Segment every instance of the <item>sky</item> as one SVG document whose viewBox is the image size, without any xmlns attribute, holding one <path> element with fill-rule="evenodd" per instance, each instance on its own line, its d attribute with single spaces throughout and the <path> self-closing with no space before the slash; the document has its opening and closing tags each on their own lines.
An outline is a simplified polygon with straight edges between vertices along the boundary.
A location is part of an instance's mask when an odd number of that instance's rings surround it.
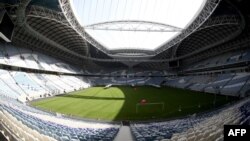
<svg viewBox="0 0 250 141">
<path fill-rule="evenodd" d="M 114 21 L 144 21 L 160 23 L 184 29 L 194 20 L 202 9 L 206 1 L 207 0 L 70 0 L 71 6 L 76 17 L 79 23 L 84 27 L 88 25 L 105 22 Z M 106 48 L 110 50 L 125 49 L 150 50 L 152 51 L 160 47 L 165 44 L 181 32 L 157 32 L 135 31 L 119 31 L 107 30 L 85 29 L 86 32 Z M 150 26 L 157 29 L 159 25 L 155 24 L 156 25 L 141 24 L 139 23 L 136 25 L 137 29 L 143 29 Z M 120 24 L 119 26 L 126 28 L 130 26 L 136 26 L 132 24 Z M 112 24 L 107 26 L 113 27 L 117 26 L 117 24 Z"/>
</svg>

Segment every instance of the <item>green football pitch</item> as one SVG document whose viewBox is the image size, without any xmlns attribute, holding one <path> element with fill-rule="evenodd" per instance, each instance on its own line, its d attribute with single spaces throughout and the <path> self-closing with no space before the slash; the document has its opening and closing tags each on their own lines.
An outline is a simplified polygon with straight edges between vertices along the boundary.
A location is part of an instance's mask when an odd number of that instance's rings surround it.
<svg viewBox="0 0 250 141">
<path fill-rule="evenodd" d="M 44 110 L 54 112 L 60 113 L 77 117 L 101 120 L 142 120 L 155 119 L 170 118 L 188 115 L 212 109 L 227 103 L 231 101 L 233 98 L 225 96 L 210 94 L 205 93 L 173 88 L 167 87 L 158 88 L 145 86 L 141 87 L 118 86 L 118 87 L 113 86 L 109 88 L 99 87 L 92 87 L 84 90 L 72 92 L 68 94 L 63 95 L 59 95 L 54 97 L 31 102 L 31 105 Z M 144 105 L 140 103 L 143 99 L 146 101 Z"/>
</svg>

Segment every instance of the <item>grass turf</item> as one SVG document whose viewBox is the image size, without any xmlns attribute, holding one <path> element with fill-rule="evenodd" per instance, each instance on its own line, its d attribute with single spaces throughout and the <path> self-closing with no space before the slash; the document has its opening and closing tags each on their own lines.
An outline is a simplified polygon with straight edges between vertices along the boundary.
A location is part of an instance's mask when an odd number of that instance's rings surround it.
<svg viewBox="0 0 250 141">
<path fill-rule="evenodd" d="M 111 87 L 106 89 L 103 87 L 93 87 L 83 90 L 70 93 L 65 95 L 61 95 L 46 99 L 31 102 L 32 105 L 38 108 L 64 114 L 73 115 L 77 117 L 89 118 L 93 119 L 112 120 L 141 120 L 165 118 L 175 117 L 182 116 L 211 109 L 231 101 L 232 98 L 224 96 L 197 92 L 186 90 L 167 87 L 158 88 L 150 87 L 145 87 L 147 86 L 133 88 L 133 87 L 120 86 L 118 87 Z M 160 104 L 152 105 L 138 106 L 138 112 L 136 112 L 136 104 L 140 102 L 142 99 L 146 99 L 147 103 L 157 103 L 164 102 L 164 109 L 162 109 Z M 216 102 L 214 102 L 216 98 Z"/>
</svg>

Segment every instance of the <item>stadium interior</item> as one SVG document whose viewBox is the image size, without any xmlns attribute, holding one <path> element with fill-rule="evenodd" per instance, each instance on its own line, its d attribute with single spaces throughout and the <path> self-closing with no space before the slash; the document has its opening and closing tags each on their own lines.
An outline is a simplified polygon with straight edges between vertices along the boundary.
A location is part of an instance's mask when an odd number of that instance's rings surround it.
<svg viewBox="0 0 250 141">
<path fill-rule="evenodd" d="M 0 141 L 132 141 L 224 141 L 224 125 L 250 125 L 250 21 L 249 0 L 107 0 L 0 0 Z"/>
</svg>

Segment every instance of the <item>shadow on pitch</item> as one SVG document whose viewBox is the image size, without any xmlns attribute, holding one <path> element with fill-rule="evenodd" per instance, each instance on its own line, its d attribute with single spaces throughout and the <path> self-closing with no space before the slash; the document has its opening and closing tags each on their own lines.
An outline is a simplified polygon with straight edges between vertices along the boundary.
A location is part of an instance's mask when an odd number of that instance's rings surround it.
<svg viewBox="0 0 250 141">
<path fill-rule="evenodd" d="M 93 96 L 89 96 L 75 95 L 59 95 L 61 96 L 57 96 L 60 97 L 75 98 L 80 99 L 78 98 L 82 99 L 86 99 L 101 100 L 126 100 L 123 98 L 119 98 L 111 97 L 107 97 Z"/>
</svg>

